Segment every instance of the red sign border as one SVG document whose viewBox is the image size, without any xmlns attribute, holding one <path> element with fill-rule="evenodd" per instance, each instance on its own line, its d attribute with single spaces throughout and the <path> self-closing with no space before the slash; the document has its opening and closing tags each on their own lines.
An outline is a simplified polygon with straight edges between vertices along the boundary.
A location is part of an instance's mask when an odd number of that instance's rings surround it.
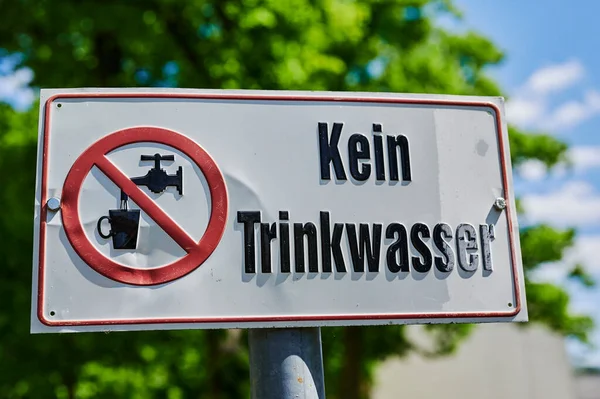
<svg viewBox="0 0 600 399">
<path fill-rule="evenodd" d="M 198 323 L 240 323 L 322 321 L 383 320 L 438 319 L 456 318 L 467 319 L 490 318 L 508 318 L 516 316 L 522 309 L 520 288 L 512 214 L 514 210 L 509 202 L 505 210 L 509 234 L 515 300 L 515 304 L 510 310 L 503 312 L 467 312 L 425 313 L 324 315 L 267 316 L 184 318 L 111 319 L 95 320 L 52 320 L 47 318 L 44 311 L 45 257 L 45 240 L 47 213 L 47 167 L 49 143 L 50 120 L 52 104 L 59 99 L 140 98 L 225 100 L 240 101 L 281 101 L 400 104 L 415 105 L 429 105 L 488 108 L 492 110 L 495 116 L 505 198 L 509 198 L 509 183 L 507 167 L 508 163 L 503 134 L 503 126 L 500 109 L 494 103 L 485 101 L 462 101 L 427 99 L 384 97 L 344 97 L 342 93 L 334 95 L 269 94 L 211 93 L 107 93 L 68 93 L 53 95 L 44 103 L 43 124 L 43 133 L 41 201 L 39 247 L 38 282 L 37 315 L 42 324 L 52 327 L 130 325 Z"/>
<path fill-rule="evenodd" d="M 147 126 L 138 126 L 124 129 L 111 133 L 92 144 L 76 159 L 66 177 L 63 187 L 61 201 L 61 215 L 66 235 L 72 247 L 90 268 L 115 281 L 132 285 L 149 286 L 167 283 L 182 277 L 201 266 L 217 247 L 225 230 L 228 211 L 228 199 L 225 181 L 216 163 L 202 147 L 192 140 L 177 132 L 162 128 Z M 144 211 L 155 210 L 156 215 L 149 214 L 160 226 L 175 226 L 164 230 L 189 253 L 172 263 L 160 267 L 141 269 L 122 265 L 103 255 L 89 240 L 83 229 L 79 213 L 79 200 L 82 184 L 94 165 L 98 167 Z M 166 145 L 176 149 L 188 156 L 201 170 L 207 182 L 211 198 L 211 214 L 206 230 L 198 243 L 194 242 L 183 230 L 153 203 L 152 199 L 139 190 L 128 178 L 115 173 L 118 180 L 113 180 L 107 172 L 115 171 L 116 167 L 105 157 L 108 153 L 123 146 L 140 142 L 151 142 Z M 132 198 L 135 192 L 139 200 Z"/>
</svg>

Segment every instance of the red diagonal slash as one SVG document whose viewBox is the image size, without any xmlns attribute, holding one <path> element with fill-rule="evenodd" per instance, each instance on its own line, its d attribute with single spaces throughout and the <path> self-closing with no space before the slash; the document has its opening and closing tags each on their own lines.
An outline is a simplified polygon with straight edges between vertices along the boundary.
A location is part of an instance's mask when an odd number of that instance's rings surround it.
<svg viewBox="0 0 600 399">
<path fill-rule="evenodd" d="M 198 244 L 145 193 L 122 172 L 107 158 L 104 156 L 95 161 L 96 166 L 111 180 L 120 188 L 149 216 L 179 245 L 188 253 L 192 252 L 198 249 Z"/>
</svg>

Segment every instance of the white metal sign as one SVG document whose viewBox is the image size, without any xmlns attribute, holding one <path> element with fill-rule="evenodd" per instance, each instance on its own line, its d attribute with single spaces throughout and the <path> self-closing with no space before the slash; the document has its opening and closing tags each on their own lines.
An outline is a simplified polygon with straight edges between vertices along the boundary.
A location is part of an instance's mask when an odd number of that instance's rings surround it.
<svg viewBox="0 0 600 399">
<path fill-rule="evenodd" d="M 288 326 L 307 326 L 461 322 L 526 321 L 527 315 L 508 145 L 502 98 L 366 93 L 219 91 L 168 89 L 82 89 L 74 90 L 42 90 L 35 220 L 32 332 Z"/>
</svg>

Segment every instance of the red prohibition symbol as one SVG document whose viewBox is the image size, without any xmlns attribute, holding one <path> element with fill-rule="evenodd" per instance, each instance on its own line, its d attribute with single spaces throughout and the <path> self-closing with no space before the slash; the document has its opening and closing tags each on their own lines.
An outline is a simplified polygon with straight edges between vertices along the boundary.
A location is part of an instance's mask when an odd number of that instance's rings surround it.
<svg viewBox="0 0 600 399">
<path fill-rule="evenodd" d="M 67 238 L 76 252 L 92 269 L 113 280 L 128 284 L 146 286 L 166 283 L 180 278 L 196 269 L 209 257 L 219 244 L 225 229 L 228 211 L 228 201 L 226 185 L 220 170 L 208 153 L 196 143 L 183 135 L 170 130 L 154 127 L 134 127 L 115 132 L 97 141 L 81 154 L 70 169 L 64 184 L 61 201 L 62 219 Z M 122 190 L 178 244 L 187 252 L 185 256 L 167 265 L 145 269 L 134 268 L 120 264 L 102 254 L 90 241 L 84 231 L 79 212 L 79 199 L 83 182 L 94 165 Z M 106 156 L 110 152 L 125 145 L 142 142 L 158 143 L 172 147 L 182 152 L 198 165 L 208 183 L 211 199 L 211 212 L 207 228 L 200 240 L 196 242 L 145 193 L 111 162 Z"/>
</svg>

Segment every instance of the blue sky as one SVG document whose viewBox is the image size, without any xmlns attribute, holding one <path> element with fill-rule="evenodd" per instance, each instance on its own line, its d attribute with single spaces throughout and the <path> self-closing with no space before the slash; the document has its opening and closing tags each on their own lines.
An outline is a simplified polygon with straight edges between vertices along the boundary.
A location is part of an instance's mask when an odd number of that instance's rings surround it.
<svg viewBox="0 0 600 399">
<path fill-rule="evenodd" d="M 466 27 L 479 31 L 493 40 L 506 54 L 504 64 L 489 71 L 501 84 L 509 98 L 506 115 L 510 121 L 521 127 L 549 133 L 569 143 L 572 168 L 562 166 L 548 172 L 541 164 L 531 162 L 516 171 L 516 194 L 523 198 L 528 216 L 523 222 L 545 222 L 560 227 L 572 226 L 578 229 L 577 243 L 561 263 L 545 265 L 537 275 L 537 279 L 564 285 L 572 294 L 572 310 L 593 315 L 600 326 L 600 287 L 589 290 L 564 281 L 569 266 L 581 261 L 600 284 L 600 151 L 600 73 L 600 58 L 596 46 L 600 37 L 600 26 L 596 17 L 600 11 L 600 2 L 546 0 L 542 2 L 508 0 L 500 2 L 493 0 L 455 0 L 456 5 L 462 10 Z M 572 342 L 566 343 L 573 363 L 600 367 L 600 327 L 591 338 L 597 348 L 592 350 Z"/>
<path fill-rule="evenodd" d="M 544 266 L 537 275 L 538 279 L 564 285 L 572 293 L 572 310 L 593 315 L 600 326 L 600 286 L 591 290 L 565 282 L 565 275 L 570 266 L 577 262 L 583 262 L 588 271 L 600 282 L 600 136 L 597 132 L 600 127 L 600 72 L 600 57 L 595 46 L 600 39 L 600 24 L 596 21 L 600 9 L 600 2 L 546 0 L 542 2 L 517 0 L 455 0 L 455 4 L 465 13 L 462 28 L 472 28 L 490 37 L 506 54 L 505 63 L 489 72 L 499 81 L 509 97 L 507 115 L 510 121 L 522 127 L 549 132 L 571 144 L 570 154 L 573 162 L 572 168 L 560 167 L 548 172 L 542 165 L 531 162 L 516 171 L 516 192 L 524 201 L 528 216 L 524 222 L 546 222 L 559 227 L 572 226 L 578 228 L 579 233 L 575 247 L 562 262 Z M 8 101 L 20 109 L 27 108 L 36 94 L 27 86 L 32 77 L 31 71 L 24 69 L 13 71 L 16 58 L 0 58 L 0 101 Z M 600 350 L 592 350 L 570 342 L 568 348 L 573 362 L 600 367 Z M 600 327 L 593 335 L 594 344 L 600 349 Z"/>
</svg>

